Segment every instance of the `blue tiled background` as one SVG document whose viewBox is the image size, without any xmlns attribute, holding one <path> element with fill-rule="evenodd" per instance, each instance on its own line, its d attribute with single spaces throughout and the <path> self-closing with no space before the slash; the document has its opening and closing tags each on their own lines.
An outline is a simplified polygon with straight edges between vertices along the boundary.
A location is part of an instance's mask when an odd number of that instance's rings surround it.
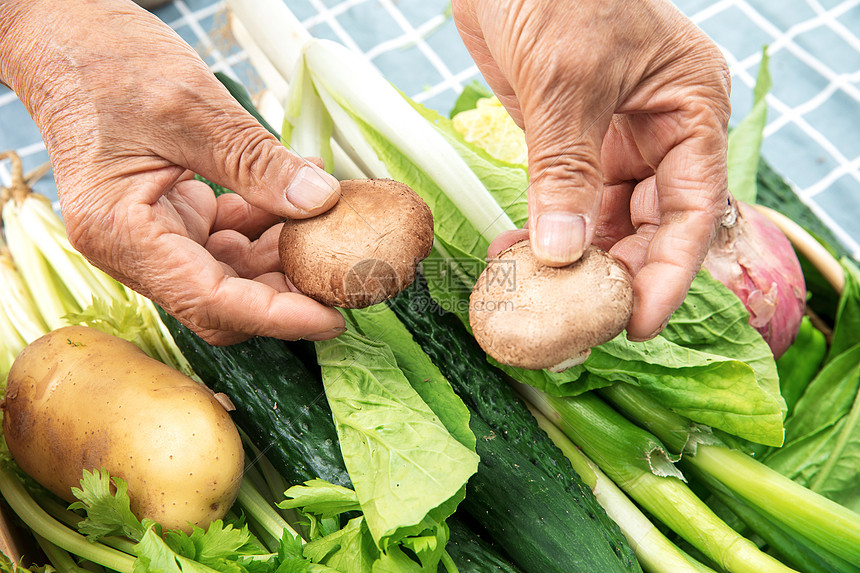
<svg viewBox="0 0 860 573">
<path fill-rule="evenodd" d="M 752 86 L 758 70 L 763 45 L 769 46 L 774 87 L 768 98 L 769 114 L 763 153 L 766 159 L 795 186 L 797 192 L 832 228 L 853 254 L 860 259 L 860 60 L 860 0 L 675 0 L 675 4 L 708 34 L 722 49 L 734 75 L 732 100 L 735 118 L 743 117 L 750 109 Z M 419 101 L 446 114 L 463 86 L 481 77 L 461 42 L 450 16 L 449 0 L 283 0 L 311 34 L 339 41 L 366 54 L 399 89 Z M 224 0 L 174 0 L 154 12 L 196 48 L 213 69 L 231 74 L 253 90 L 263 87 L 243 50 L 224 32 L 229 24 Z M 39 133 L 14 95 L 0 86 L 0 150 L 15 149 L 22 155 L 27 170 L 48 161 Z M 49 177 L 39 182 L 36 189 L 54 198 L 57 192 Z M 0 183 L 8 183 L 8 164 L 0 161 Z"/>
</svg>

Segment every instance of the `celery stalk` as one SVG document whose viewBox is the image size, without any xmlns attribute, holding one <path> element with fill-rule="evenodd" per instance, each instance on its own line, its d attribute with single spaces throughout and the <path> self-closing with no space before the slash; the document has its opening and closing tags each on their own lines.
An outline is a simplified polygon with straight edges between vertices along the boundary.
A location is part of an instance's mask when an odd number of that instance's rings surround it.
<svg viewBox="0 0 860 573">
<path fill-rule="evenodd" d="M 16 357 L 25 346 L 26 342 L 20 336 L 2 306 L 0 306 L 0 379 L 4 379 L 11 367 Z"/>
<path fill-rule="evenodd" d="M 100 270 L 95 268 L 79 253 L 70 245 L 64 228 L 57 228 L 58 217 L 52 212 L 45 199 L 32 193 L 23 200 L 20 210 L 20 220 L 22 225 L 29 230 L 31 240 L 66 287 L 79 308 L 84 308 L 89 305 L 94 297 L 109 301 L 123 294 L 116 281 L 108 277 Z M 44 211 L 49 209 L 49 214 Z"/>
<path fill-rule="evenodd" d="M 9 251 L 25 283 L 32 294 L 32 298 L 48 328 L 53 329 L 65 325 L 62 317 L 69 312 L 76 310 L 74 305 L 68 306 L 68 293 L 63 291 L 57 283 L 57 279 L 47 262 L 30 239 L 29 234 L 20 221 L 20 207 L 14 200 L 10 200 L 3 206 L 2 213 L 3 226 Z"/>
<path fill-rule="evenodd" d="M 38 534 L 34 534 L 35 539 L 53 567 L 60 573 L 93 573 L 93 571 L 82 567 L 79 567 L 75 561 L 68 552 L 54 544 Z"/>
<path fill-rule="evenodd" d="M 860 515 L 793 481 L 742 452 L 727 448 L 715 438 L 707 436 L 692 447 L 687 443 L 691 437 L 696 440 L 696 432 L 691 433 L 689 421 L 665 408 L 644 392 L 625 384 L 617 384 L 600 391 L 626 415 L 646 427 L 677 451 L 686 448 L 690 454 L 685 459 L 699 470 L 716 479 L 749 503 L 787 527 L 847 561 L 860 564 Z"/>
<path fill-rule="evenodd" d="M 0 245 L 0 290 L 3 294 L 0 303 L 9 322 L 18 338 L 28 343 L 45 334 L 48 328 L 15 266 L 10 253 L 5 245 Z"/>
<path fill-rule="evenodd" d="M 52 495 L 36 492 L 33 496 L 34 501 L 49 515 L 61 523 L 74 530 L 77 531 L 78 525 L 84 518 L 57 501 Z M 113 535 L 109 536 L 104 536 L 99 539 L 99 543 L 131 555 L 135 555 L 135 547 L 136 543 L 129 538 Z"/>
<path fill-rule="evenodd" d="M 793 570 L 761 551 L 756 545 L 733 530 L 699 499 L 679 477 L 676 469 L 674 474 L 664 466 L 668 462 L 663 445 L 646 431 L 632 424 L 592 393 L 588 393 L 572 398 L 561 398 L 547 395 L 523 384 L 522 390 L 534 406 L 562 429 L 565 434 L 624 491 L 639 504 L 722 568 L 733 573 L 765 573 L 788 572 Z"/>
<path fill-rule="evenodd" d="M 93 266 L 79 253 L 70 245 L 64 223 L 46 198 L 36 193 L 31 193 L 25 206 L 33 218 L 38 220 L 45 228 L 51 232 L 51 236 L 64 252 L 68 254 L 75 266 L 80 268 L 86 279 L 95 293 L 102 293 L 104 297 L 110 295 L 115 298 L 122 296 L 122 285 L 117 281 L 99 269 Z"/>
<path fill-rule="evenodd" d="M 134 569 L 134 557 L 101 544 L 91 542 L 84 536 L 68 528 L 46 513 L 30 496 L 18 478 L 7 467 L 0 467 L 0 492 L 10 506 L 29 528 L 54 544 L 82 558 L 107 567 L 121 573 L 132 573 Z"/>
<path fill-rule="evenodd" d="M 269 534 L 277 540 L 280 540 L 285 531 L 294 537 L 299 535 L 286 520 L 283 519 L 278 513 L 265 499 L 260 492 L 248 483 L 243 480 L 237 497 L 237 501 L 246 513 L 251 517 Z"/>
</svg>

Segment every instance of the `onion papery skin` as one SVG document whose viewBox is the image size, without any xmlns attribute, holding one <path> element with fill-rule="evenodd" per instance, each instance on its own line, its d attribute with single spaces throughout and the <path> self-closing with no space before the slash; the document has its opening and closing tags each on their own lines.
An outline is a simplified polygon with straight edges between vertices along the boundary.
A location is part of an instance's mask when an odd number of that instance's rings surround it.
<svg viewBox="0 0 860 573">
<path fill-rule="evenodd" d="M 750 205 L 732 199 L 703 265 L 710 273 L 738 296 L 750 313 L 749 323 L 764 337 L 776 358 L 780 357 L 796 338 L 806 306 L 806 287 L 799 260 L 789 240 L 776 225 Z"/>
</svg>

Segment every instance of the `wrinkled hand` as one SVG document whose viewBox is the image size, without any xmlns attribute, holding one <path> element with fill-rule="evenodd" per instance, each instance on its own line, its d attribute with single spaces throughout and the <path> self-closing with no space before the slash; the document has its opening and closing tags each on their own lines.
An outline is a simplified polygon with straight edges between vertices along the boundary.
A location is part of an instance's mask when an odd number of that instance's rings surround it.
<svg viewBox="0 0 860 573">
<path fill-rule="evenodd" d="M 344 330 L 341 314 L 293 291 L 280 269 L 277 247 L 282 217 L 305 218 L 325 211 L 338 201 L 339 184 L 322 170 L 289 152 L 234 101 L 193 50 L 157 18 L 125 0 L 69 1 L 60 9 L 51 1 L 11 0 L 0 5 L 0 77 L 17 92 L 40 128 L 54 168 L 63 215 L 72 244 L 99 268 L 163 306 L 170 313 L 213 344 L 229 344 L 257 334 L 289 339 L 327 339 Z M 194 172 L 237 192 L 215 198 L 209 187 L 191 177 Z"/>
<path fill-rule="evenodd" d="M 592 241 L 624 262 L 634 275 L 634 307 L 627 337 L 642 341 L 656 335 L 683 300 L 713 238 L 727 200 L 726 153 L 730 79 L 726 63 L 713 43 L 666 0 L 453 0 L 454 16 L 462 37 L 484 77 L 514 119 L 524 129 L 529 150 L 529 221 L 527 232 L 536 256 L 548 265 L 561 266 L 577 260 Z M 491 255 L 525 236 L 526 231 L 506 234 L 491 244 Z"/>
</svg>

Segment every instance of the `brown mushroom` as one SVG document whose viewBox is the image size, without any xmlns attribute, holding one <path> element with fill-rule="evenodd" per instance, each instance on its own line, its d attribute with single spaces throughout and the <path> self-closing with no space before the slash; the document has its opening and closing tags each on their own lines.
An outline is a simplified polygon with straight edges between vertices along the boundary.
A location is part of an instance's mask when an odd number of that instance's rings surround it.
<svg viewBox="0 0 860 573">
<path fill-rule="evenodd" d="M 632 280 L 625 266 L 604 251 L 594 246 L 589 247 L 578 261 L 564 267 L 552 267 L 541 264 L 534 256 L 528 241 L 521 241 L 508 248 L 491 261 L 479 278 L 470 297 L 469 319 L 476 340 L 489 355 L 502 364 L 529 369 L 547 369 L 558 372 L 582 362 L 588 357 L 591 348 L 612 339 L 624 330 L 629 321 L 632 308 Z"/>
<path fill-rule="evenodd" d="M 429 254 L 433 243 L 433 217 L 427 204 L 406 185 L 392 180 L 347 180 L 341 182 L 341 197 L 337 204 L 327 212 L 313 218 L 286 220 L 279 239 L 279 256 L 286 276 L 300 292 L 326 305 L 347 308 L 361 308 L 382 302 L 397 294 L 414 281 L 417 264 Z"/>
</svg>

